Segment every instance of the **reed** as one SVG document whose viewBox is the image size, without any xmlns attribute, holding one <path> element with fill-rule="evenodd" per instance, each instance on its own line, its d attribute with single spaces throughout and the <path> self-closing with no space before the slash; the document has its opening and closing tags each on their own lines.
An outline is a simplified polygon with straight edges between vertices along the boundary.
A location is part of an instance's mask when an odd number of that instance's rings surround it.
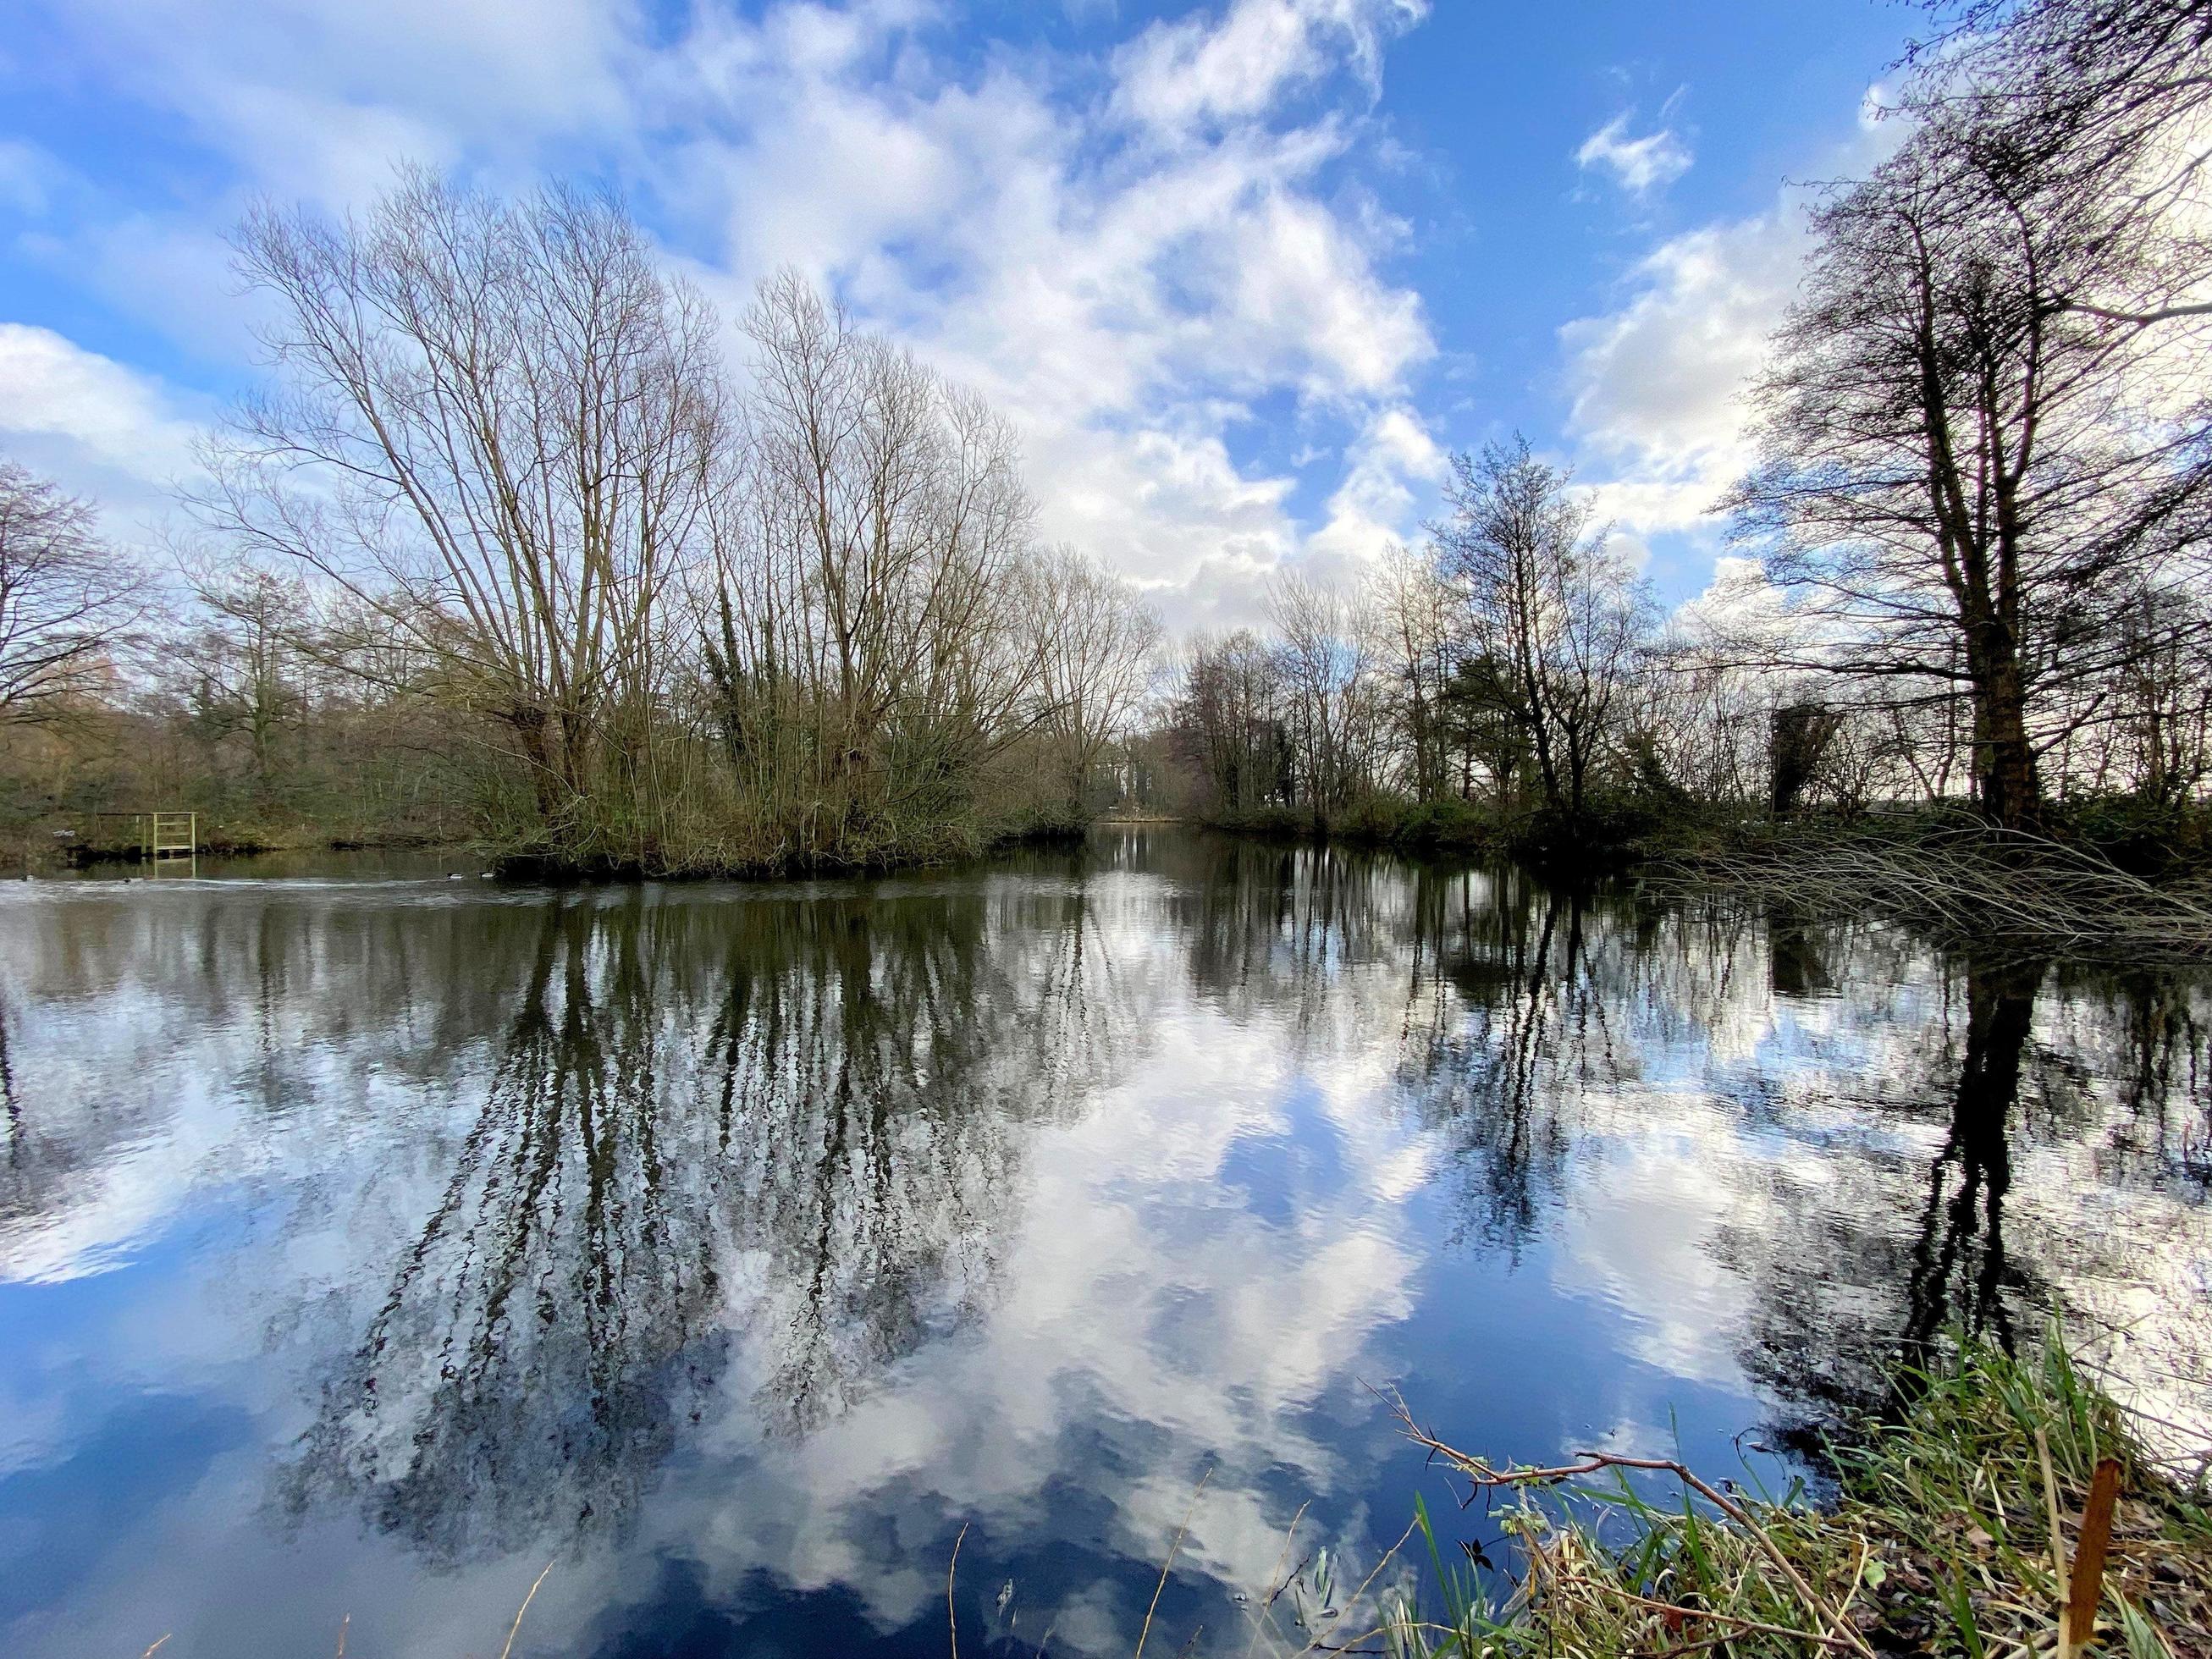
<svg viewBox="0 0 2212 1659">
<path fill-rule="evenodd" d="M 1945 941 L 2126 961 L 2192 962 L 2212 957 L 2212 887 L 2203 879 L 2154 883 L 2118 866 L 2092 848 L 1998 828 L 1962 813 L 1917 816 L 1906 826 L 1871 824 L 1858 831 L 1784 830 L 1758 839 L 1735 838 L 1676 853 L 1650 867 L 1644 880 L 1659 891 L 1708 890 L 1716 883 L 1808 915 L 1888 915 Z"/>
<path fill-rule="evenodd" d="M 1911 1653 L 2071 1656 L 2090 1644 L 2142 1659 L 2212 1653 L 2212 1528 L 2202 1460 L 2154 1454 L 2131 1417 L 2083 1370 L 2055 1330 L 2017 1358 L 1982 1342 L 1960 1343 L 1939 1359 L 1897 1371 L 1893 1411 L 1856 1423 L 1829 1449 L 1836 1486 L 1831 1502 L 1708 1481 L 1674 1461 L 1588 1453 L 1557 1467 L 1498 1466 L 1442 1442 L 1403 1415 L 1407 1432 L 1474 1496 L 1504 1497 L 1510 1571 L 1447 1568 L 1433 1517 L 1417 1516 L 1432 1563 L 1430 1583 L 1379 1606 L 1374 1644 L 1401 1659 L 1582 1654 L 1777 1656 Z"/>
<path fill-rule="evenodd" d="M 1890 1409 L 1844 1425 L 1826 1449 L 1832 1485 L 1817 1503 L 1801 1480 L 1774 1492 L 1747 1465 L 1743 1482 L 1711 1480 L 1674 1459 L 1583 1451 L 1554 1466 L 1497 1463 L 1437 1438 L 1394 1400 L 1401 1425 L 1497 1537 L 1480 1547 L 1421 1501 L 1406 1533 L 1363 1571 L 1340 1553 L 1300 1539 L 1301 1508 L 1267 1582 L 1240 1599 L 1249 1629 L 1204 1650 L 1270 1659 L 1358 1654 L 1396 1659 L 1568 1659 L 1719 1654 L 1737 1659 L 1928 1654 L 1995 1659 L 2099 1650 L 2147 1659 L 2212 1655 L 2212 1522 L 2203 1453 L 2151 1446 L 2138 1419 L 2102 1387 L 2054 1329 L 2018 1356 L 1975 1340 L 1893 1372 Z"/>
</svg>

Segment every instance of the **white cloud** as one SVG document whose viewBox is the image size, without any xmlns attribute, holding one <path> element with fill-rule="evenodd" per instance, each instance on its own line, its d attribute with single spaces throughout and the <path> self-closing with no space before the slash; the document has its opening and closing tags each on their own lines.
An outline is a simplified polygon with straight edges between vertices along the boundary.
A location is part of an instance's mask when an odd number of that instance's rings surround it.
<svg viewBox="0 0 2212 1659">
<path fill-rule="evenodd" d="M 1355 442 L 1376 410 L 1398 404 L 1409 371 L 1434 351 L 1419 298 L 1380 276 L 1378 253 L 1405 230 L 1358 197 L 1342 211 L 1318 196 L 1315 175 L 1352 147 L 1350 129 L 1327 113 L 1285 126 L 1267 122 L 1269 95 L 1323 75 L 1331 47 L 1354 71 L 1405 6 L 1244 4 L 1206 24 L 1151 32 L 1112 60 L 1112 87 L 1097 107 L 1068 107 L 1045 81 L 1001 67 L 966 86 L 935 75 L 907 48 L 908 76 L 887 82 L 873 68 L 885 48 L 854 43 L 808 58 L 822 68 L 795 74 L 744 25 L 721 24 L 695 96 L 708 131 L 688 163 L 732 231 L 725 258 L 698 274 L 733 307 L 763 269 L 791 259 L 836 284 L 860 310 L 989 396 L 1023 428 L 1048 535 L 1083 544 L 1148 586 L 1175 627 L 1252 620 L 1266 574 L 1297 552 L 1302 536 L 1287 507 L 1295 481 L 1240 468 L 1230 444 L 1255 398 L 1287 390 Z M 1121 128 L 1141 111 L 1168 119 L 1155 77 L 1168 58 L 1212 64 L 1220 42 L 1250 42 L 1261 56 L 1175 118 L 1205 116 L 1209 132 L 1129 148 Z"/>
<path fill-rule="evenodd" d="M 243 358 L 216 238 L 253 191 L 341 207 L 365 201 L 402 155 L 457 167 L 502 189 L 580 166 L 623 181 L 693 275 L 732 313 L 763 273 L 792 263 L 836 288 L 860 316 L 985 392 L 1020 425 L 1049 533 L 1082 544 L 1152 587 L 1172 625 L 1255 616 L 1258 576 L 1297 552 L 1305 530 L 1291 512 L 1295 480 L 1240 465 L 1233 448 L 1255 402 L 1288 394 L 1351 472 L 1370 422 L 1403 402 L 1408 374 L 1435 350 L 1420 301 L 1379 268 L 1407 229 L 1337 174 L 1372 135 L 1363 124 L 1389 42 L 1425 15 L 1425 0 L 1247 0 L 1146 30 L 1103 60 L 994 54 L 971 70 L 938 56 L 938 9 L 921 0 L 874 0 L 839 7 L 785 0 L 755 15 L 703 6 L 657 33 L 628 4 L 557 0 L 553 16 L 473 0 L 397 0 L 374 18 L 291 0 L 258 0 L 250 20 L 219 14 L 215 0 L 91 1 L 54 12 L 88 64 L 117 94 L 173 112 L 234 169 L 185 220 L 119 214 L 52 240 L 48 260 L 212 361 Z"/>
<path fill-rule="evenodd" d="M 641 24 L 628 1 L 544 0 L 525 7 L 492 0 L 386 0 L 375 6 L 334 6 L 311 0 L 73 0 L 48 8 L 57 32 L 74 42 L 79 60 L 118 93 L 183 118 L 201 142 L 228 158 L 254 183 L 279 193 L 338 206 L 387 181 L 392 161 L 404 157 L 444 164 L 468 151 L 510 159 L 553 136 L 604 128 L 632 114 L 620 78 Z"/>
<path fill-rule="evenodd" d="M 1703 227 L 1662 244 L 1636 267 L 1627 302 L 1613 313 L 1570 322 L 1561 331 L 1573 399 L 1569 429 L 1597 462 L 1603 511 L 1636 532 L 1686 530 L 1699 523 L 1748 459 L 1741 391 L 1759 364 L 1795 288 L 1805 241 L 1801 216 L 1785 204 L 1756 218 Z"/>
<path fill-rule="evenodd" d="M 1448 472 L 1448 457 L 1413 410 L 1401 405 L 1380 411 L 1347 452 L 1349 463 L 1341 484 L 1328 501 L 1328 521 L 1307 543 L 1307 557 L 1322 564 L 1322 574 L 1334 574 L 1332 567 L 1352 568 L 1379 556 L 1392 542 L 1405 540 L 1423 502 Z"/>
<path fill-rule="evenodd" d="M 84 349 L 54 331 L 18 323 L 0 323 L 0 448 L 22 463 L 126 514 L 156 512 L 165 506 L 167 487 L 191 470 L 195 426 L 175 394 L 155 380 L 99 354 Z"/>
<path fill-rule="evenodd" d="M 1601 169 L 1610 173 L 1619 186 L 1639 197 L 1674 181 L 1691 167 L 1693 156 L 1686 143 L 1672 130 L 1663 126 L 1639 137 L 1630 137 L 1627 130 L 1632 111 L 1625 111 L 1585 139 L 1576 153 L 1576 161 L 1583 170 Z"/>
<path fill-rule="evenodd" d="M 1751 460 L 1744 393 L 1795 294 L 1808 240 L 1801 194 L 1785 188 L 1769 211 L 1743 219 L 1711 222 L 1663 241 L 1632 268 L 1623 303 L 1610 312 L 1571 321 L 1559 330 L 1571 406 L 1567 428 L 1581 451 L 1584 477 L 1597 484 L 1601 511 L 1637 536 L 1718 529 L 1711 510 Z M 1905 123 L 1870 121 L 1862 116 L 1811 169 L 1827 177 L 1861 174 L 1903 141 Z M 1585 143 L 1584 150 L 1625 131 L 1625 115 Z"/>
<path fill-rule="evenodd" d="M 1237 0 L 1217 24 L 1195 17 L 1153 24 L 1116 54 L 1117 104 L 1128 116 L 1164 135 L 1182 135 L 1196 125 L 1264 115 L 1284 91 L 1326 75 L 1343 51 L 1371 86 L 1377 79 L 1382 46 L 1389 35 L 1425 16 L 1428 0 Z"/>
</svg>

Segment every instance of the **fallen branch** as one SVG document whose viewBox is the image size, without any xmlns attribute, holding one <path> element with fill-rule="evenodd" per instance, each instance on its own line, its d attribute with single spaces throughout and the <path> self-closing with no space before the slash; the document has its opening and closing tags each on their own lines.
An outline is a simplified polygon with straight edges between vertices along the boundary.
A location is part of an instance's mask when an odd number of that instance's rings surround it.
<svg viewBox="0 0 2212 1659">
<path fill-rule="evenodd" d="M 1423 1430 L 1401 1400 L 1390 1400 L 1391 1407 L 1407 1437 L 1426 1449 L 1431 1459 L 1441 1458 L 1471 1483 L 1463 1509 L 1482 1491 L 1556 1486 L 1610 1470 L 1668 1474 L 1714 1507 L 1753 1543 L 1789 1583 L 1817 1628 L 1811 1631 L 1784 1629 L 1780 1632 L 1826 1647 L 1838 1648 L 1872 1659 L 1874 1650 L 1841 1610 L 1817 1592 L 1747 1510 L 1677 1461 L 1589 1451 L 1576 1452 L 1574 1463 L 1498 1469 L 1486 1461 L 1451 1446 Z M 1685 1618 L 1699 1616 L 1700 1609 L 1667 1602 L 1653 1602 L 1656 1608 Z"/>
<path fill-rule="evenodd" d="M 2212 956 L 2212 892 L 2199 885 L 2160 885 L 2124 872 L 2093 852 L 1968 819 L 1908 840 L 1850 835 L 1793 834 L 1770 843 L 1705 848 L 1656 866 L 1646 879 L 1662 891 L 1709 891 L 1716 884 L 1816 915 L 1884 914 L 1959 941 L 2112 958 L 2192 961 Z"/>
</svg>

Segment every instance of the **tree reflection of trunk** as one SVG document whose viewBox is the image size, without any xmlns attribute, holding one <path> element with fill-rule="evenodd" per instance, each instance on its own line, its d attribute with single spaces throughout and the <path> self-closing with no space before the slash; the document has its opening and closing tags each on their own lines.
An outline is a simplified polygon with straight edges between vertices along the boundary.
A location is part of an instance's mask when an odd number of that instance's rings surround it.
<svg viewBox="0 0 2212 1659">
<path fill-rule="evenodd" d="M 4 1110 L 9 1165 L 11 1173 L 20 1170 L 22 1160 L 23 1123 L 21 1108 L 16 1089 L 10 1050 L 11 1013 L 3 987 L 0 988 L 0 1110 Z M 4 1214 L 10 1206 L 0 1204 L 0 1214 Z"/>
<path fill-rule="evenodd" d="M 442 1198 L 400 1265 L 348 1369 L 331 1383 L 292 1474 L 295 1504 L 326 1487 L 362 1492 L 375 1523 L 447 1559 L 621 1520 L 672 1440 L 678 1396 L 705 1381 L 708 1366 L 686 1349 L 717 1289 L 702 1190 L 664 1160 L 659 1036 L 636 908 L 568 903 L 544 910 L 524 993 Z"/>
<path fill-rule="evenodd" d="M 1499 882 L 1496 902 L 1475 907 L 1463 884 L 1456 950 L 1437 940 L 1438 986 L 1449 982 L 1457 995 L 1435 999 L 1430 1029 L 1410 1032 L 1401 1074 L 1424 1119 L 1445 1128 L 1454 1177 L 1464 1183 L 1472 1231 L 1516 1253 L 1540 1228 L 1545 1192 L 1560 1175 L 1571 1139 L 1562 1113 L 1578 1085 L 1594 1073 L 1613 1078 L 1603 1011 L 1588 982 L 1586 896 L 1544 889 L 1540 907 L 1526 877 Z M 1443 924 L 1443 912 L 1417 905 L 1415 915 Z"/>
<path fill-rule="evenodd" d="M 2042 962 L 2015 962 L 1996 965 L 1969 963 L 1966 979 L 1967 1021 L 1964 1051 L 1953 1101 L 1949 1133 L 1932 1170 L 1908 1291 L 1904 1340 L 1909 1352 L 1919 1350 L 1954 1324 L 1973 1334 L 1990 1334 L 2008 1347 L 2013 1333 L 2004 1293 L 2010 1286 L 2004 1248 L 2003 1203 L 2011 1182 L 2010 1129 L 2032 1029 L 2036 997 L 2046 969 Z"/>
<path fill-rule="evenodd" d="M 1770 908 L 1766 924 L 1770 989 L 1778 997 L 1801 999 L 1830 994 L 1837 982 L 1822 948 L 1833 938 L 1833 929 L 1819 927 L 1804 911 L 1778 902 Z"/>
<path fill-rule="evenodd" d="M 301 1443 L 284 1490 L 295 1511 L 325 1492 L 358 1492 L 374 1521 L 441 1559 L 578 1540 L 626 1519 L 742 1340 L 757 1344 L 757 1411 L 770 1431 L 805 1431 L 845 1410 L 888 1364 L 967 1317 L 990 1295 L 1000 1225 L 1029 1126 L 1074 1109 L 1141 1028 L 1079 892 L 1006 926 L 981 895 L 767 903 L 729 913 L 672 903 L 559 902 L 542 911 L 518 1000 L 440 1200 L 399 1262 L 383 1302 Z"/>
<path fill-rule="evenodd" d="M 2158 1176 L 2172 1172 L 2201 1188 L 2212 1182 L 2212 1076 L 2207 1076 L 2208 1032 L 2191 1004 L 2189 986 L 2172 975 L 2142 974 L 2130 976 L 2115 989 L 2118 1011 L 2114 1021 L 2121 1049 L 2121 1100 L 2128 1109 L 2129 1133 L 2124 1152 Z M 2191 1120 L 2177 1127 L 2172 1121 L 2172 1105 L 2177 1100 L 2197 1108 Z"/>
</svg>

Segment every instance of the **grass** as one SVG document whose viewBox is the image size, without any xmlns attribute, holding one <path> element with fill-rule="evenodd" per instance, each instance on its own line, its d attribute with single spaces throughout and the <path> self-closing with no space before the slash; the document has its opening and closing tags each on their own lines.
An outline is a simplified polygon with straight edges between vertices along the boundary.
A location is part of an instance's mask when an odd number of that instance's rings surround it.
<svg viewBox="0 0 2212 1659">
<path fill-rule="evenodd" d="M 1899 1410 L 1856 1425 L 1832 1449 L 1834 1502 L 1714 1488 L 1672 1462 L 1579 1458 L 1565 1471 L 1498 1468 L 1407 1427 L 1472 1492 L 1510 1496 L 1504 1527 L 1517 1559 L 1516 1581 L 1498 1591 L 1470 1567 L 1449 1569 L 1425 1511 L 1416 1527 L 1430 1544 L 1431 1609 L 1409 1594 L 1382 1607 L 1375 1626 L 1385 1650 L 1407 1656 L 1681 1653 L 1714 1650 L 1738 1656 L 1921 1653 L 1994 1656 L 2075 1650 L 2059 1638 L 2071 1563 L 2095 1548 L 2083 1535 L 2083 1511 L 2100 1462 L 2112 1462 L 2119 1483 L 2100 1582 L 2085 1586 L 2097 1643 L 2136 1659 L 2212 1654 L 2212 1530 L 2202 1466 L 2183 1470 L 2151 1456 L 2125 1414 L 2052 1334 L 2018 1358 L 1978 1342 L 1895 1377 Z"/>
<path fill-rule="evenodd" d="M 1887 915 L 1943 943 L 2009 946 L 2023 951 L 2117 960 L 2193 962 L 2212 957 L 2212 881 L 2201 865 L 2178 859 L 2160 867 L 2157 880 L 2123 866 L 2092 842 L 1999 830 L 1961 808 L 1845 818 L 1809 816 L 1778 823 L 1758 823 L 1682 836 L 1656 851 L 1644 870 L 1647 887 L 1662 895 L 1726 887 L 1810 916 Z"/>
<path fill-rule="evenodd" d="M 1987 1659 L 2096 1651 L 2150 1659 L 2212 1656 L 2212 1525 L 2203 1461 L 2185 1466 L 2153 1455 L 2129 1414 L 2082 1369 L 2055 1332 L 2018 1357 L 1976 1341 L 1896 1375 L 1893 1410 L 1850 1425 L 1828 1449 L 1833 1490 L 1816 1505 L 1799 1484 L 1779 1494 L 1709 1481 L 1674 1461 L 1586 1453 L 1555 1468 L 1495 1464 L 1437 1439 L 1400 1408 L 1404 1428 L 1502 1536 L 1484 1553 L 1423 1504 L 1405 1536 L 1364 1574 L 1320 1550 L 1284 1575 L 1295 1553 L 1288 1538 L 1273 1577 L 1246 1606 L 1251 1630 L 1220 1650 L 1259 1655 L 1358 1654 L 1412 1659 L 1570 1659 L 1618 1655 L 1732 1656 L 1940 1655 Z M 2102 1466 L 2117 1483 L 2106 1543 L 2093 1494 Z M 2085 1611 L 2068 1620 L 2069 1591 Z"/>
</svg>

